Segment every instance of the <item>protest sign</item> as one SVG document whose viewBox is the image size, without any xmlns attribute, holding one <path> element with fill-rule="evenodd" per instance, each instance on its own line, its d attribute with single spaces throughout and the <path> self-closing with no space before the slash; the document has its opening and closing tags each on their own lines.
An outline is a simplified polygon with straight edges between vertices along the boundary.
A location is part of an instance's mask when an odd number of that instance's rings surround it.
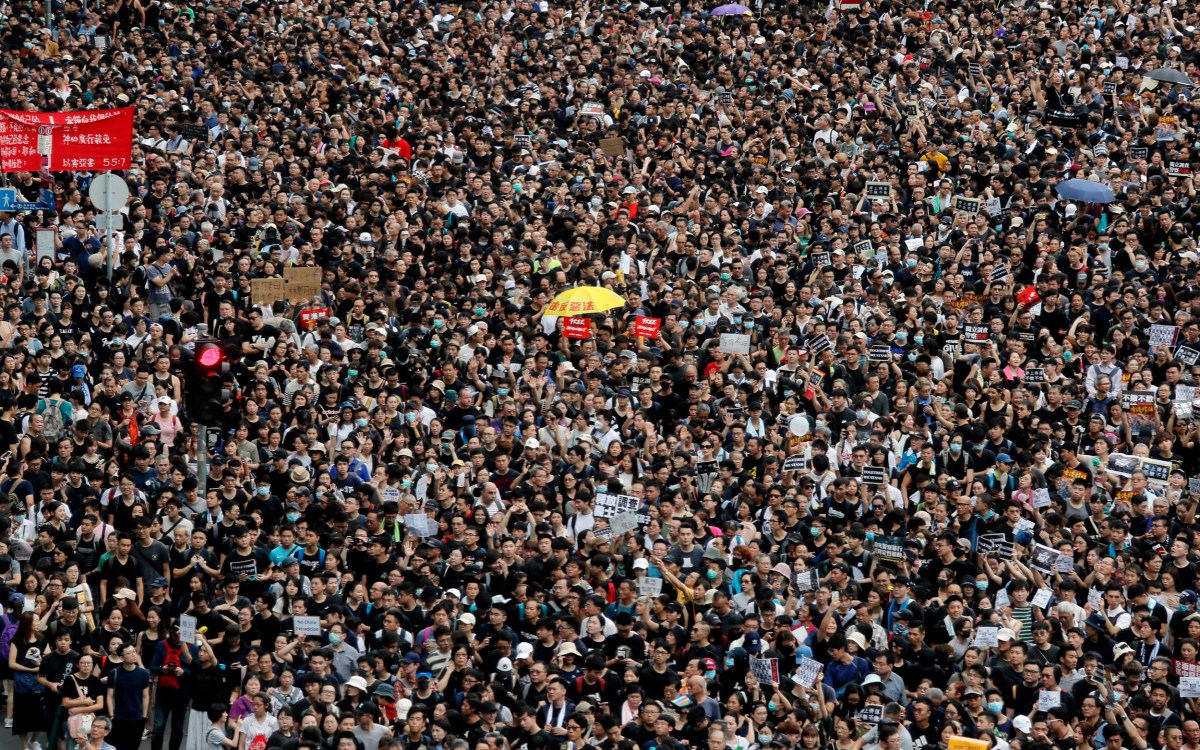
<svg viewBox="0 0 1200 750">
<path fill-rule="evenodd" d="M 1031 603 L 1035 606 L 1044 609 L 1049 606 L 1052 599 L 1053 594 L 1051 590 L 1047 588 L 1040 588 L 1034 595 L 1031 600 Z"/>
<path fill-rule="evenodd" d="M 809 462 L 808 457 L 805 453 L 800 453 L 785 457 L 782 467 L 784 471 L 806 471 L 809 467 Z"/>
<path fill-rule="evenodd" d="M 631 512 L 625 512 L 613 516 L 609 519 L 610 528 L 613 534 L 620 535 L 638 529 L 637 513 Z"/>
<path fill-rule="evenodd" d="M 1179 693 L 1181 698 L 1200 698 L 1200 677 L 1179 677 Z"/>
<path fill-rule="evenodd" d="M 192 644 L 196 644 L 197 628 L 197 618 L 191 615 L 181 614 L 178 622 L 179 626 L 180 638 L 183 643 Z"/>
<path fill-rule="evenodd" d="M 580 340 L 589 338 L 591 331 L 591 324 L 588 318 L 580 316 L 564 317 L 562 323 L 562 333 L 565 338 Z"/>
<path fill-rule="evenodd" d="M 976 628 L 972 644 L 974 646 L 983 648 L 998 647 L 998 637 L 999 627 L 990 625 L 981 625 Z"/>
<path fill-rule="evenodd" d="M 793 582 L 797 589 L 797 593 L 806 593 L 818 590 L 819 586 L 819 574 L 816 569 L 812 568 L 799 571 L 793 572 Z"/>
<path fill-rule="evenodd" d="M 749 354 L 751 342 L 751 336 L 747 334 L 722 333 L 720 338 L 718 348 L 721 352 L 737 354 Z"/>
<path fill-rule="evenodd" d="M 1047 488 L 1039 488 L 1034 491 L 1032 499 L 1032 506 L 1035 508 L 1043 508 L 1051 506 L 1051 497 Z"/>
<path fill-rule="evenodd" d="M 1181 680 L 1186 677 L 1193 678 L 1200 678 L 1200 662 L 1187 661 L 1176 659 L 1172 662 L 1174 672 Z"/>
<path fill-rule="evenodd" d="M 68 112 L 34 112 L 0 109 L 0 169 L 5 172 L 26 171 L 37 173 L 42 169 L 42 156 L 48 157 L 50 171 L 110 171 L 131 169 L 132 162 L 134 107 Z"/>
<path fill-rule="evenodd" d="M 645 316 L 637 316 L 634 323 L 633 330 L 634 335 L 649 338 L 658 338 L 663 319 Z"/>
<path fill-rule="evenodd" d="M 305 303 L 321 294 L 322 286 L 323 272 L 321 268 L 313 267 L 286 267 L 283 272 L 283 277 L 287 285 L 287 300 L 298 303 Z"/>
<path fill-rule="evenodd" d="M 775 658 L 760 659 L 752 655 L 750 657 L 750 664 L 751 672 L 760 683 L 764 684 L 775 685 L 779 685 L 779 660 Z"/>
<path fill-rule="evenodd" d="M 1163 346 L 1170 347 L 1174 345 L 1179 331 L 1179 327 L 1171 325 L 1151 325 L 1149 331 L 1149 343 L 1151 347 L 1156 347 Z"/>
<path fill-rule="evenodd" d="M 611 518 L 622 513 L 631 512 L 635 513 L 641 509 L 641 499 L 631 496 L 606 493 L 597 493 L 595 497 L 596 504 L 594 512 L 597 517 Z"/>
<path fill-rule="evenodd" d="M 437 522 L 423 513 L 403 515 L 403 522 L 407 530 L 412 534 L 421 538 L 427 538 L 437 535 L 439 528 Z"/>
<path fill-rule="evenodd" d="M 662 588 L 662 579 L 648 576 L 644 576 L 638 579 L 638 592 L 639 596 L 648 597 L 654 597 L 660 595 Z"/>
<path fill-rule="evenodd" d="M 1044 383 L 1046 382 L 1045 368 L 1030 368 L 1025 371 L 1025 380 L 1026 384 Z"/>
<path fill-rule="evenodd" d="M 874 555 L 878 559 L 890 562 L 901 562 L 904 558 L 904 537 L 892 536 L 876 536 L 874 542 Z"/>
<path fill-rule="evenodd" d="M 809 688 L 813 687 L 823 667 L 821 662 L 803 656 L 795 677 L 795 680 L 805 687 Z"/>
<path fill-rule="evenodd" d="M 862 475 L 862 479 L 865 484 L 877 486 L 887 484 L 887 471 L 886 467 L 870 466 L 869 465 L 864 467 Z"/>
<path fill-rule="evenodd" d="M 1057 707 L 1061 705 L 1061 691 L 1057 690 L 1040 690 L 1038 693 L 1038 710 L 1045 712 Z"/>
<path fill-rule="evenodd" d="M 296 635 L 301 636 L 322 636 L 321 622 L 320 617 L 316 616 L 293 616 L 293 629 Z"/>
<path fill-rule="evenodd" d="M 878 704 L 872 704 L 863 707 L 856 716 L 858 721 L 870 724 L 878 724 L 882 718 L 883 712 L 883 706 Z"/>
<path fill-rule="evenodd" d="M 1040 543 L 1034 545 L 1030 555 L 1030 566 L 1044 573 L 1049 573 L 1053 572 L 1059 553 L 1056 549 L 1050 547 Z"/>
</svg>

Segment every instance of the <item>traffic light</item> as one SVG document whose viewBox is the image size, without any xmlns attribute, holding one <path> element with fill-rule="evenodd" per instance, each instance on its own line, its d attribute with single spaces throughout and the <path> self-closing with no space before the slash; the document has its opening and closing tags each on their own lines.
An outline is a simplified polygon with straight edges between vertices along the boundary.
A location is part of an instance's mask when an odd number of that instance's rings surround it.
<svg viewBox="0 0 1200 750">
<path fill-rule="evenodd" d="M 209 339 L 197 341 L 191 364 L 191 372 L 185 387 L 185 406 L 189 417 L 198 423 L 208 426 L 218 426 L 222 421 L 226 404 L 235 394 L 234 368 L 238 358 L 231 355 L 230 349 L 217 341 Z"/>
</svg>

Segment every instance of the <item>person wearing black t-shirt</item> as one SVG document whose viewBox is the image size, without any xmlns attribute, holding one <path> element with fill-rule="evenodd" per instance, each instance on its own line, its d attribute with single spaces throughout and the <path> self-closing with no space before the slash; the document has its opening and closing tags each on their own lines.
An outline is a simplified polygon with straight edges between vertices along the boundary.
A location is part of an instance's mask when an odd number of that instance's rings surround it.
<svg viewBox="0 0 1200 750">
<path fill-rule="evenodd" d="M 270 574 L 272 567 L 268 554 L 264 549 L 252 545 L 249 530 L 245 525 L 237 524 L 233 530 L 234 548 L 226 557 L 221 567 L 222 576 L 235 576 L 242 581 L 241 592 L 251 601 L 266 591 L 270 583 Z"/>
</svg>

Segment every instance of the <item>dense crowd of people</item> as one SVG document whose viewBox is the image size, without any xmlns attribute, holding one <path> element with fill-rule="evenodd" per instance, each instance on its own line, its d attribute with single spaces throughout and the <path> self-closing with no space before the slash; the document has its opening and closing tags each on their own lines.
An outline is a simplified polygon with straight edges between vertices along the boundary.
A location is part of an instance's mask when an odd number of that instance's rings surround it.
<svg viewBox="0 0 1200 750">
<path fill-rule="evenodd" d="M 54 208 L 0 211 L 0 666 L 10 732 L 28 750 L 317 750 L 1200 750 L 1200 427 L 1200 299 L 1194 90 L 1200 10 L 1169 0 L 1009 0 L 998 4 L 856 0 L 719 7 L 680 2 L 262 2 L 59 1 L 5 4 L 0 105 L 24 111 L 136 108 L 129 198 L 111 251 L 88 190 L 95 173 L 8 173 L 4 186 L 29 203 L 52 190 Z M 201 439 L 187 396 L 196 343 L 211 335 L 234 355 L 236 388 Z M 1089 202 L 1062 197 L 1066 180 L 1104 196 Z M 614 305 L 551 306 L 566 291 Z"/>
</svg>

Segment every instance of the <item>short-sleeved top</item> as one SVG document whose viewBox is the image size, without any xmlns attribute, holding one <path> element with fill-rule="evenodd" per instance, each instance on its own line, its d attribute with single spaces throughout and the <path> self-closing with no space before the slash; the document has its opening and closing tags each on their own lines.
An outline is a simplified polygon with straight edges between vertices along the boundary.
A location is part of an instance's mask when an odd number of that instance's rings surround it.
<svg viewBox="0 0 1200 750">
<path fill-rule="evenodd" d="M 89 698 L 94 700 L 103 695 L 105 689 L 101 680 L 94 674 L 86 678 L 70 677 L 64 681 L 61 693 L 63 700 L 82 698 Z"/>
<path fill-rule="evenodd" d="M 205 737 L 205 745 L 208 750 L 218 750 L 223 747 L 223 743 L 227 738 L 224 732 L 216 727 L 211 727 Z"/>
<path fill-rule="evenodd" d="M 121 665 L 109 672 L 108 685 L 113 691 L 112 719 L 119 721 L 144 721 L 147 717 L 143 715 L 143 690 L 147 689 L 151 682 L 150 671 L 140 667 L 127 671 Z"/>
</svg>

